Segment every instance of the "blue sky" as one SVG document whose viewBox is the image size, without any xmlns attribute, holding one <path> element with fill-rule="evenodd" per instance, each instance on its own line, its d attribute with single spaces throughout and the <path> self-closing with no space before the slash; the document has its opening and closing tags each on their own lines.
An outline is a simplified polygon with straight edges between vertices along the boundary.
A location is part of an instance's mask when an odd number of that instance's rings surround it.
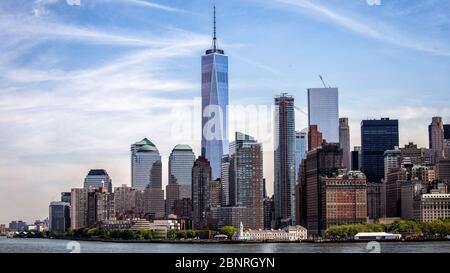
<svg viewBox="0 0 450 273">
<path fill-rule="evenodd" d="M 165 182 L 167 174 L 167 158 L 172 148 L 179 142 L 190 144 L 198 154 L 200 143 L 195 138 L 184 141 L 173 134 L 169 125 L 178 122 L 199 123 L 200 119 L 185 113 L 174 115 L 174 109 L 190 109 L 197 106 L 200 93 L 200 57 L 211 44 L 212 20 L 212 1 L 206 0 L 2 0 L 0 4 L 0 99 L 0 224 L 18 218 L 30 221 L 47 215 L 49 202 L 59 198 L 59 192 L 80 186 L 89 168 L 106 168 L 112 177 L 114 185 L 130 184 L 129 145 L 144 137 L 150 138 L 158 147 L 163 157 Z M 350 117 L 352 146 L 359 145 L 360 123 L 362 119 L 388 116 L 400 119 L 401 145 L 411 141 L 427 147 L 427 127 L 433 115 L 441 116 L 450 124 L 450 2 L 445 0 L 381 0 L 381 5 L 369 5 L 366 0 L 215 0 L 218 7 L 218 29 L 219 43 L 230 57 L 230 104 L 253 105 L 271 105 L 275 94 L 285 91 L 295 96 L 297 107 L 306 109 L 306 88 L 322 86 L 318 74 L 323 75 L 327 85 L 340 87 L 340 116 Z M 265 177 L 272 182 L 273 147 L 265 145 Z M 297 117 L 297 130 L 306 127 L 306 117 L 299 113 Z"/>
</svg>

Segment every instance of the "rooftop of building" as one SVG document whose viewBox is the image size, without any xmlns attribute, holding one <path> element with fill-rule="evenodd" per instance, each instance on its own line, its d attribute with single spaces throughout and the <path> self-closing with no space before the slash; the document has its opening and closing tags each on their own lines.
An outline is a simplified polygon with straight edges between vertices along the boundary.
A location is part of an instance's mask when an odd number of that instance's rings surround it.
<svg viewBox="0 0 450 273">
<path fill-rule="evenodd" d="M 328 178 L 337 178 L 348 179 L 352 178 L 365 179 L 366 177 L 364 173 L 360 171 L 349 171 L 346 169 L 340 169 L 336 171 L 338 172 L 333 173 L 332 175 L 327 177 Z"/>
<path fill-rule="evenodd" d="M 173 151 L 192 151 L 192 149 L 189 145 L 185 144 L 180 144 L 176 145 L 173 149 Z"/>
<path fill-rule="evenodd" d="M 142 140 L 135 143 L 135 145 L 141 146 L 145 145 L 149 145 L 156 146 L 147 138 L 146 138 L 142 139 Z"/>
<path fill-rule="evenodd" d="M 88 174 L 88 175 L 93 176 L 103 176 L 108 175 L 106 171 L 107 170 L 101 169 L 91 169 Z"/>
<path fill-rule="evenodd" d="M 424 194 L 422 195 L 422 199 L 450 199 L 450 194 L 434 193 L 430 193 L 432 194 Z"/>
<path fill-rule="evenodd" d="M 137 152 L 158 152 L 158 149 L 153 145 L 144 145 L 138 149 Z"/>
<path fill-rule="evenodd" d="M 376 236 L 386 236 L 399 235 L 397 234 L 390 233 L 384 232 L 359 232 L 361 233 L 357 233 L 355 236 L 361 237 L 362 236 L 369 236 L 367 237 Z"/>
<path fill-rule="evenodd" d="M 50 203 L 50 206 L 70 206 L 70 203 L 58 201 L 54 201 Z"/>
</svg>

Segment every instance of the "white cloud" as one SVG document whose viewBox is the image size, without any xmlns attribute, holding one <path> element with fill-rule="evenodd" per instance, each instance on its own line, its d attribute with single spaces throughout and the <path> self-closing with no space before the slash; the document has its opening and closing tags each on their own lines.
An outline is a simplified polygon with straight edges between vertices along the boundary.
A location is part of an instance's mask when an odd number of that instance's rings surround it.
<svg viewBox="0 0 450 273">
<path fill-rule="evenodd" d="M 81 4 L 81 0 L 66 0 L 66 3 L 71 6 L 80 6 Z"/>
<path fill-rule="evenodd" d="M 178 59 L 192 56 L 200 49 L 210 45 L 210 37 L 177 29 L 169 29 L 162 35 L 143 33 L 137 37 L 126 34 L 65 24 L 51 16 L 39 17 L 0 14 L 0 37 L 6 41 L 0 45 L 1 54 L 0 61 L 0 132 L 0 149 L 3 156 L 0 160 L 0 176 L 4 182 L 0 187 L 0 200 L 7 200 L 7 196 L 12 196 L 24 204 L 35 204 L 33 210 L 25 211 L 23 206 L 0 214 L 0 222 L 10 221 L 15 216 L 29 221 L 46 216 L 49 202 L 58 197 L 60 192 L 82 184 L 83 177 L 90 168 L 105 168 L 111 173 L 115 185 L 129 184 L 129 145 L 146 136 L 154 141 L 164 156 L 178 143 L 171 142 L 169 126 L 175 117 L 168 115 L 173 108 L 181 107 L 191 102 L 179 94 L 199 95 L 199 83 L 193 83 L 178 77 L 172 79 L 171 64 Z M 76 69 L 40 64 L 30 65 L 17 63 L 17 59 L 29 55 L 35 56 L 37 46 L 46 46 L 53 41 L 93 45 L 100 51 L 108 45 L 121 46 L 121 51 L 102 64 Z M 39 190 L 29 191 L 37 186 Z"/>
</svg>

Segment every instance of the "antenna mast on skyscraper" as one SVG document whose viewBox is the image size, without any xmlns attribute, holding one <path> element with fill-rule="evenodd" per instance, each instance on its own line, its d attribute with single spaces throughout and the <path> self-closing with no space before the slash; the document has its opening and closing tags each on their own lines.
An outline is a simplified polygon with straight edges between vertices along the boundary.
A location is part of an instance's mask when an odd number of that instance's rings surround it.
<svg viewBox="0 0 450 273">
<path fill-rule="evenodd" d="M 214 28 L 213 43 L 213 49 L 215 50 L 217 49 L 216 40 L 217 42 L 216 33 L 216 11 L 215 0 L 214 2 L 214 7 L 213 5 L 214 15 Z"/>
<path fill-rule="evenodd" d="M 327 87 L 323 78 L 320 74 L 319 77 L 323 84 L 325 88 L 331 88 L 329 86 Z"/>
</svg>

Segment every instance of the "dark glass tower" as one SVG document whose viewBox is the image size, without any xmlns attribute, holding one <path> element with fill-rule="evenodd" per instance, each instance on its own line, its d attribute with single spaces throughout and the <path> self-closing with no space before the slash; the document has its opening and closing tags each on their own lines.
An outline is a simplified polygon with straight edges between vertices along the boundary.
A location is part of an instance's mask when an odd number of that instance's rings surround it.
<svg viewBox="0 0 450 273">
<path fill-rule="evenodd" d="M 449 140 L 450 140 L 450 124 L 445 124 L 443 125 L 444 129 L 444 139 Z"/>
<path fill-rule="evenodd" d="M 373 182 L 377 183 L 381 181 L 384 176 L 384 152 L 387 150 L 391 150 L 398 146 L 399 146 L 399 124 L 398 120 L 391 120 L 388 118 L 383 118 L 380 120 L 363 120 L 361 124 L 362 164 L 361 168 L 365 174 L 368 182 Z"/>
<path fill-rule="evenodd" d="M 212 178 L 213 180 L 221 177 L 221 162 L 223 155 L 228 152 L 228 73 L 228 58 L 223 50 L 217 47 L 215 6 L 214 9 L 214 35 L 212 48 L 207 50 L 202 57 L 202 132 L 201 155 L 207 158 L 210 162 L 212 170 Z"/>
</svg>

